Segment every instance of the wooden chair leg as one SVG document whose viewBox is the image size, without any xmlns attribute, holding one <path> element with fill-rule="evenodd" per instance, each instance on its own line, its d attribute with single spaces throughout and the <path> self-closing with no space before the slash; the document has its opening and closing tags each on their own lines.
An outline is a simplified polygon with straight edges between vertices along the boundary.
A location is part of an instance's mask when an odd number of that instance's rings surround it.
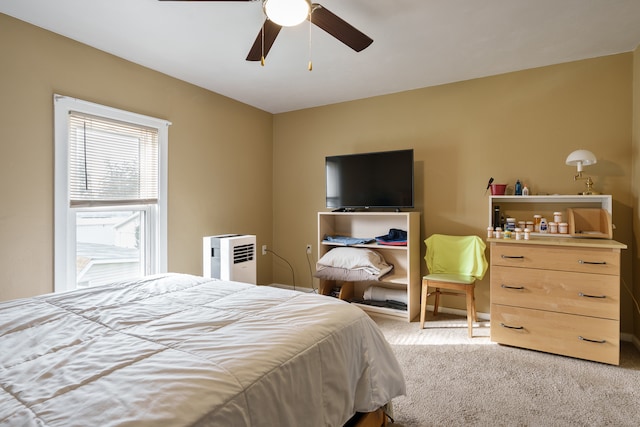
<svg viewBox="0 0 640 427">
<path fill-rule="evenodd" d="M 468 334 L 471 339 L 473 335 L 473 324 L 475 316 L 475 309 L 474 298 L 473 287 L 470 286 L 466 292 L 467 314 L 468 330 Z"/>
<path fill-rule="evenodd" d="M 420 324 L 420 328 L 423 329 L 426 318 L 426 311 L 428 291 L 428 283 L 425 281 L 422 282 L 421 301 L 421 305 Z"/>
<path fill-rule="evenodd" d="M 473 317 L 474 322 L 478 322 L 478 320 L 476 308 L 475 299 L 474 287 L 471 287 L 471 291 L 470 289 L 472 303 Z"/>
<path fill-rule="evenodd" d="M 434 301 L 434 309 L 433 313 L 435 317 L 436 316 L 438 312 L 440 295 L 440 288 L 436 288 L 434 292 L 435 296 Z"/>
</svg>

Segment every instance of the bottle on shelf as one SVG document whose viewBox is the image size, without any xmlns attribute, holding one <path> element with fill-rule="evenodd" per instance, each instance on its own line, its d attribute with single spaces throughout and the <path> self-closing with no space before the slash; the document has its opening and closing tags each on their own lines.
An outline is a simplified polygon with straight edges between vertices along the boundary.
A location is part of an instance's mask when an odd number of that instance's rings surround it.
<svg viewBox="0 0 640 427">
<path fill-rule="evenodd" d="M 547 219 L 543 217 L 540 221 L 539 230 L 540 233 L 547 233 L 549 232 L 548 228 L 548 224 Z"/>
<path fill-rule="evenodd" d="M 522 195 L 524 196 L 528 196 L 529 194 L 529 190 L 526 184 L 524 184 L 524 186 L 522 190 Z"/>
<path fill-rule="evenodd" d="M 534 227 L 532 231 L 535 232 L 540 232 L 540 225 L 542 217 L 541 215 L 537 214 L 535 214 L 534 217 Z"/>
<path fill-rule="evenodd" d="M 557 211 L 553 213 L 554 219 L 553 221 L 559 224 L 563 222 L 563 215 L 561 211 Z"/>
<path fill-rule="evenodd" d="M 522 195 L 522 184 L 519 179 L 516 181 L 515 188 L 515 195 Z"/>
</svg>

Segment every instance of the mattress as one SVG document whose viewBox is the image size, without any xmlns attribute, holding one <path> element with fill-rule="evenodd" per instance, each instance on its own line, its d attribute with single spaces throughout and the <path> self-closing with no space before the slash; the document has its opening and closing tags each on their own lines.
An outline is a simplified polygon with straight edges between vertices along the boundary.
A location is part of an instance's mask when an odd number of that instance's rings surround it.
<svg viewBox="0 0 640 427">
<path fill-rule="evenodd" d="M 341 426 L 356 412 L 371 412 L 405 392 L 405 383 L 399 365 L 383 335 L 372 320 L 358 308 L 336 299 L 315 294 L 179 274 L 167 274 L 116 284 L 0 303 L 0 425 L 21 426 L 302 426 Z"/>
</svg>

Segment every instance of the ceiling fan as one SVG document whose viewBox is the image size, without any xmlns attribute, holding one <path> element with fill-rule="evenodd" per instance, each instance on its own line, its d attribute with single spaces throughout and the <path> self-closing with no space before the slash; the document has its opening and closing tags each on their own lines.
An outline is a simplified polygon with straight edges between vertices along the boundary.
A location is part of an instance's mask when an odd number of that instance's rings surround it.
<svg viewBox="0 0 640 427">
<path fill-rule="evenodd" d="M 266 18 L 246 58 L 247 61 L 264 61 L 275 40 L 283 26 L 295 26 L 302 22 L 306 19 L 357 52 L 361 51 L 370 45 L 373 40 L 339 17 L 318 3 L 312 3 L 308 0 L 158 0 L 162 1 L 262 1 Z"/>
</svg>

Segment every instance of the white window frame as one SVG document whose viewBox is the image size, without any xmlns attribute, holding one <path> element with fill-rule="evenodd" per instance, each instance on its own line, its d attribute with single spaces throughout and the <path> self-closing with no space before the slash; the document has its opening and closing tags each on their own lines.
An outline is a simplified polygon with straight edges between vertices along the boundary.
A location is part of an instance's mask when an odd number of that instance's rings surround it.
<svg viewBox="0 0 640 427">
<path fill-rule="evenodd" d="M 76 288 L 76 209 L 70 208 L 69 184 L 68 121 L 69 113 L 73 111 L 154 128 L 158 130 L 159 156 L 158 172 L 159 176 L 157 205 L 147 205 L 149 218 L 148 239 L 144 242 L 148 261 L 148 275 L 167 272 L 167 204 L 168 182 L 168 127 L 172 124 L 165 120 L 155 118 L 56 94 L 54 98 L 54 220 L 54 292 L 62 292 Z M 141 206 L 131 206 L 135 210 Z"/>
</svg>

